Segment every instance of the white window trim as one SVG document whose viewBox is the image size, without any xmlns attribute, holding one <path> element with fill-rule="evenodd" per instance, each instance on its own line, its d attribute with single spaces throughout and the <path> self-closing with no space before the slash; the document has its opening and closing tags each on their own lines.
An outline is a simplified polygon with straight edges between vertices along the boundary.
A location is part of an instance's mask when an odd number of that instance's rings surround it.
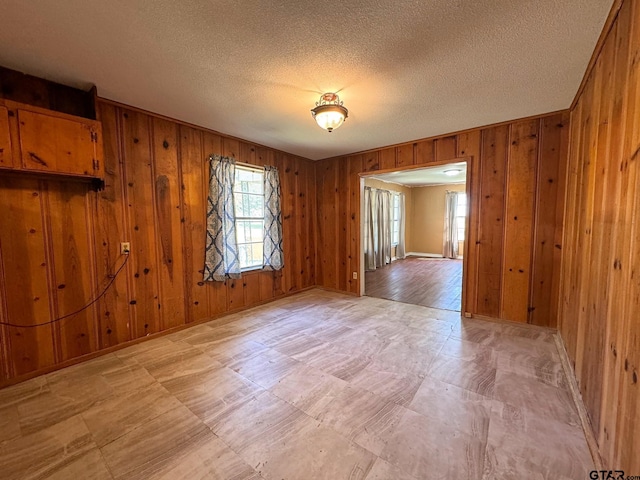
<svg viewBox="0 0 640 480">
<path fill-rule="evenodd" d="M 262 221 L 264 226 L 264 187 L 262 195 L 249 193 L 238 192 L 234 190 L 234 194 L 238 193 L 239 194 L 247 195 L 262 196 L 263 200 L 263 217 L 242 217 L 236 216 L 235 220 L 236 236 L 237 238 L 238 225 L 238 221 Z M 241 170 L 258 173 L 262 176 L 262 180 L 264 181 L 264 170 L 258 167 L 254 167 L 246 165 L 236 165 L 236 170 Z M 240 272 L 246 272 L 260 270 L 264 269 L 264 262 L 259 265 L 251 265 L 243 267 L 241 265 Z M 236 237 L 236 243 L 238 247 L 238 251 L 241 245 L 249 245 L 261 243 L 262 242 L 239 242 Z M 262 241 L 264 243 L 264 231 Z"/>
</svg>

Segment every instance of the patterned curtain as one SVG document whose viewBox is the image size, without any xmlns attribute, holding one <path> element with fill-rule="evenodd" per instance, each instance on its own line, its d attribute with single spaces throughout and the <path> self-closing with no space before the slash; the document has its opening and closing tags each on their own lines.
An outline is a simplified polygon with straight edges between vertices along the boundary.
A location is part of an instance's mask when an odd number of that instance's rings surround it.
<svg viewBox="0 0 640 480">
<path fill-rule="evenodd" d="M 445 208 L 443 248 L 443 257 L 455 259 L 458 257 L 458 247 L 457 222 L 456 218 L 457 214 L 457 192 L 451 192 L 447 191 L 445 199 Z"/>
<path fill-rule="evenodd" d="M 209 188 L 207 215 L 206 253 L 204 275 L 204 281 L 224 281 L 228 278 L 240 278 L 241 274 L 240 269 L 235 224 L 235 210 L 233 198 L 233 190 L 235 179 L 235 162 L 234 158 L 222 157 L 218 155 L 211 155 L 209 161 L 210 165 Z"/>
<path fill-rule="evenodd" d="M 280 200 L 281 190 L 278 171 L 276 167 L 268 166 L 264 166 L 264 187 L 265 205 L 263 255 L 263 268 L 266 270 L 278 270 L 282 269 L 284 265 L 283 242 L 281 210 Z"/>
</svg>

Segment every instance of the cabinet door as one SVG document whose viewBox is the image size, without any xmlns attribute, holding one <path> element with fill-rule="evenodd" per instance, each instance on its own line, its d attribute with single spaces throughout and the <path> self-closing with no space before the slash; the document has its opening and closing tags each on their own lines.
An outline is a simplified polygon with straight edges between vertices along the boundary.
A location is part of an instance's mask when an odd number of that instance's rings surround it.
<svg viewBox="0 0 640 480">
<path fill-rule="evenodd" d="M 12 168 L 13 166 L 10 131 L 9 124 L 8 110 L 5 106 L 0 106 L 0 167 Z"/>
<path fill-rule="evenodd" d="M 92 123 L 72 120 L 24 110 L 18 110 L 19 129 L 23 168 L 29 170 L 87 176 L 97 176 L 100 167 L 98 158 L 96 160 L 97 140 L 96 125 Z"/>
</svg>

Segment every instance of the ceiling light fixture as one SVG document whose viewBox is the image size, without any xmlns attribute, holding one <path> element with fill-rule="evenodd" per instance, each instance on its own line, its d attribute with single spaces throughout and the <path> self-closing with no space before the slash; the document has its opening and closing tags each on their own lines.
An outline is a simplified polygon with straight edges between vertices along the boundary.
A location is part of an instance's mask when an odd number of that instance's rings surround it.
<svg viewBox="0 0 640 480">
<path fill-rule="evenodd" d="M 348 110 L 344 107 L 337 94 L 333 93 L 324 93 L 316 103 L 316 107 L 311 110 L 312 115 L 319 126 L 329 132 L 331 132 L 341 126 L 348 115 Z"/>
<path fill-rule="evenodd" d="M 459 174 L 463 170 L 459 169 L 450 169 L 443 171 L 443 173 L 448 176 L 455 176 Z"/>
</svg>

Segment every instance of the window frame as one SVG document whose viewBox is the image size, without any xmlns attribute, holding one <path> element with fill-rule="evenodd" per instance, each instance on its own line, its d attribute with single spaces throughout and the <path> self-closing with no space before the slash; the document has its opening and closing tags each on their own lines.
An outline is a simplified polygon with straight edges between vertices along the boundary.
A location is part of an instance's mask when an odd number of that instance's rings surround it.
<svg viewBox="0 0 640 480">
<path fill-rule="evenodd" d="M 233 191 L 234 197 L 234 208 L 235 210 L 236 195 L 262 197 L 262 217 L 252 216 L 238 216 L 236 211 L 234 224 L 236 231 L 236 244 L 238 248 L 238 260 L 240 264 L 240 272 L 246 272 L 264 269 L 264 256 L 261 260 L 261 264 L 242 266 L 242 260 L 240 256 L 240 245 L 255 245 L 257 244 L 264 245 L 265 202 L 264 187 L 264 170 L 258 167 L 254 167 L 246 165 L 240 165 L 236 164 L 235 170 L 234 187 Z M 242 171 L 249 172 L 260 175 L 262 182 L 262 193 L 258 194 L 236 190 L 239 181 L 238 176 L 238 171 Z M 239 222 L 253 222 L 262 221 L 262 231 L 260 241 L 244 242 L 240 242 L 239 237 Z"/>
<path fill-rule="evenodd" d="M 457 192 L 456 199 L 456 225 L 458 237 L 458 241 L 462 242 L 466 241 L 466 218 L 468 214 L 468 200 L 466 192 Z M 460 208 L 460 198 L 464 198 L 464 210 L 463 214 L 459 214 Z M 462 230 L 462 236 L 459 234 Z"/>
<path fill-rule="evenodd" d="M 398 193 L 392 192 L 393 199 L 392 212 L 392 239 L 391 246 L 396 248 L 399 243 L 400 223 L 400 194 Z M 396 238 L 396 232 L 397 234 L 397 241 Z"/>
</svg>

